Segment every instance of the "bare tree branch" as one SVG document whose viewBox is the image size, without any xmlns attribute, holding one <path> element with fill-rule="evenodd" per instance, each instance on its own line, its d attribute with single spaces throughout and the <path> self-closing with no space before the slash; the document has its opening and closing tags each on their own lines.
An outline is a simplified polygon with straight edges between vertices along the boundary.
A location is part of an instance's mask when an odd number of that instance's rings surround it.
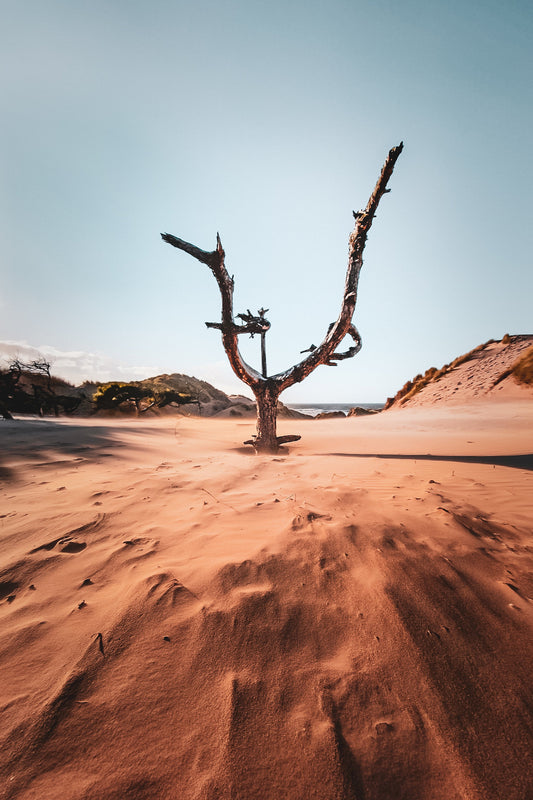
<svg viewBox="0 0 533 800">
<path fill-rule="evenodd" d="M 233 278 L 229 276 L 225 266 L 225 255 L 218 232 L 216 250 L 209 252 L 202 250 L 194 245 L 167 233 L 162 233 L 161 236 L 164 241 L 191 255 L 202 263 L 207 264 L 213 273 L 219 287 L 222 303 L 222 323 L 205 323 L 210 327 L 215 327 L 221 330 L 223 345 L 233 370 L 242 381 L 251 387 L 263 377 L 244 361 L 239 351 L 237 338 L 239 331 L 233 320 L 233 293 L 234 285 Z"/>
<path fill-rule="evenodd" d="M 217 250 L 210 252 L 202 250 L 196 246 L 168 233 L 162 233 L 161 236 L 164 241 L 186 252 L 201 262 L 208 265 L 213 270 L 214 265 L 218 264 L 219 260 L 218 247 Z M 221 242 L 217 234 L 217 245 Z"/>
<path fill-rule="evenodd" d="M 330 358 L 331 361 L 339 361 L 354 357 L 361 349 L 362 345 L 362 339 L 356 327 L 352 324 L 349 329 L 347 335 L 351 336 L 355 343 L 355 344 L 347 350 L 339 353 L 335 352 Z"/>
<path fill-rule="evenodd" d="M 340 313 L 336 322 L 331 326 L 322 343 L 317 347 L 301 362 L 283 373 L 273 376 L 282 391 L 295 383 L 300 382 L 321 364 L 332 363 L 331 359 L 335 349 L 349 332 L 357 298 L 358 281 L 363 262 L 363 253 L 369 231 L 381 198 L 387 191 L 387 184 L 392 174 L 397 160 L 403 149 L 403 142 L 390 150 L 375 187 L 365 209 L 355 214 L 355 227 L 349 238 L 349 254 L 343 299 Z"/>
</svg>

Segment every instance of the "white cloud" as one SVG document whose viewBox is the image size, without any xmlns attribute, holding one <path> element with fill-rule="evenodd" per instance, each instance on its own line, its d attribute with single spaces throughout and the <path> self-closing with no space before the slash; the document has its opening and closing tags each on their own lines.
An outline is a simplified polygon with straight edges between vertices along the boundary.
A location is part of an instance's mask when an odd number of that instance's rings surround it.
<svg viewBox="0 0 533 800">
<path fill-rule="evenodd" d="M 0 341 L 0 362 L 6 364 L 14 358 L 18 358 L 23 361 L 29 361 L 40 358 L 44 358 L 51 363 L 52 373 L 73 383 L 78 384 L 85 380 L 97 380 L 102 382 L 113 380 L 137 380 L 155 375 L 163 371 L 160 367 L 153 365 L 124 365 L 100 353 L 92 353 L 81 351 L 62 351 L 48 345 L 33 346 L 23 341 Z"/>
<path fill-rule="evenodd" d="M 24 341 L 15 341 L 5 340 L 0 342 L 0 366 L 5 366 L 12 360 L 17 358 L 25 362 L 43 358 L 50 362 L 52 374 L 65 379 L 77 385 L 86 380 L 105 382 L 115 380 L 139 380 L 171 371 L 162 365 L 125 365 L 100 353 L 93 353 L 82 351 L 63 351 L 49 345 L 33 346 Z M 228 394 L 244 394 L 251 397 L 250 391 L 234 375 L 227 361 L 220 360 L 201 365 L 198 369 L 188 370 L 189 374 L 206 381 Z"/>
<path fill-rule="evenodd" d="M 220 390 L 228 394 L 241 394 L 251 398 L 252 394 L 248 387 L 239 380 L 234 374 L 227 360 L 219 360 L 202 364 L 200 368 L 192 373 L 195 377 L 208 382 Z"/>
</svg>

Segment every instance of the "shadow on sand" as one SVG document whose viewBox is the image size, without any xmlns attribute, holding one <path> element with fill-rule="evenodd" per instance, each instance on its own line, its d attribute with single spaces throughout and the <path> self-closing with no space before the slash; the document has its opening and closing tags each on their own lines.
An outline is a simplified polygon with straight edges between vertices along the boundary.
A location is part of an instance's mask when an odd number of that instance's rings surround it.
<svg viewBox="0 0 533 800">
<path fill-rule="evenodd" d="M 0 422 L 0 481 L 6 482 L 15 480 L 20 472 L 29 466 L 34 467 L 42 465 L 71 466 L 77 462 L 94 461 L 117 454 L 117 450 L 126 446 L 116 435 L 112 425 L 100 424 L 77 424 L 70 421 L 66 424 L 55 420 L 31 418 Z M 144 432 L 140 424 L 133 429 L 137 432 Z"/>
<path fill-rule="evenodd" d="M 391 459 L 414 460 L 422 460 L 440 462 L 449 462 L 501 466 L 533 471 L 533 454 L 488 456 L 471 456 L 459 455 L 455 456 L 424 454 L 418 454 L 346 453 L 339 452 L 337 453 L 329 453 L 324 455 L 357 458 L 370 458 Z"/>
</svg>

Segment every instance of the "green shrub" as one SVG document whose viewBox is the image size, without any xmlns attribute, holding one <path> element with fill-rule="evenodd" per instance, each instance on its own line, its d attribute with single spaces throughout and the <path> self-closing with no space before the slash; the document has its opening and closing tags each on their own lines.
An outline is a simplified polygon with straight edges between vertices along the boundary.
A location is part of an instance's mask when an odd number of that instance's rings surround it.
<svg viewBox="0 0 533 800">
<path fill-rule="evenodd" d="M 112 382 L 99 385 L 92 398 L 95 411 L 119 409 L 123 411 L 133 410 L 133 406 L 137 412 L 144 412 L 154 407 L 162 408 L 171 404 L 180 405 L 194 401 L 190 395 L 169 389 L 159 390 L 133 383 L 121 382 Z"/>
</svg>

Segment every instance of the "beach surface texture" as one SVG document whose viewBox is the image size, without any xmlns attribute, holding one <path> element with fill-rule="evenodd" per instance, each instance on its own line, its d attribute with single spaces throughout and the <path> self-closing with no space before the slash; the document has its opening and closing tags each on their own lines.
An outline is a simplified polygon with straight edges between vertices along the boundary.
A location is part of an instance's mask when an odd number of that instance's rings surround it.
<svg viewBox="0 0 533 800">
<path fill-rule="evenodd" d="M 533 797 L 533 521 L 533 402 L 525 391 L 499 400 L 396 408 L 374 416 L 331 420 L 281 420 L 279 434 L 302 433 L 302 440 L 277 456 L 257 456 L 240 444 L 253 433 L 253 420 L 180 418 L 19 420 L 0 424 L 0 712 L 0 798 L 84 800 L 524 800 Z"/>
</svg>

